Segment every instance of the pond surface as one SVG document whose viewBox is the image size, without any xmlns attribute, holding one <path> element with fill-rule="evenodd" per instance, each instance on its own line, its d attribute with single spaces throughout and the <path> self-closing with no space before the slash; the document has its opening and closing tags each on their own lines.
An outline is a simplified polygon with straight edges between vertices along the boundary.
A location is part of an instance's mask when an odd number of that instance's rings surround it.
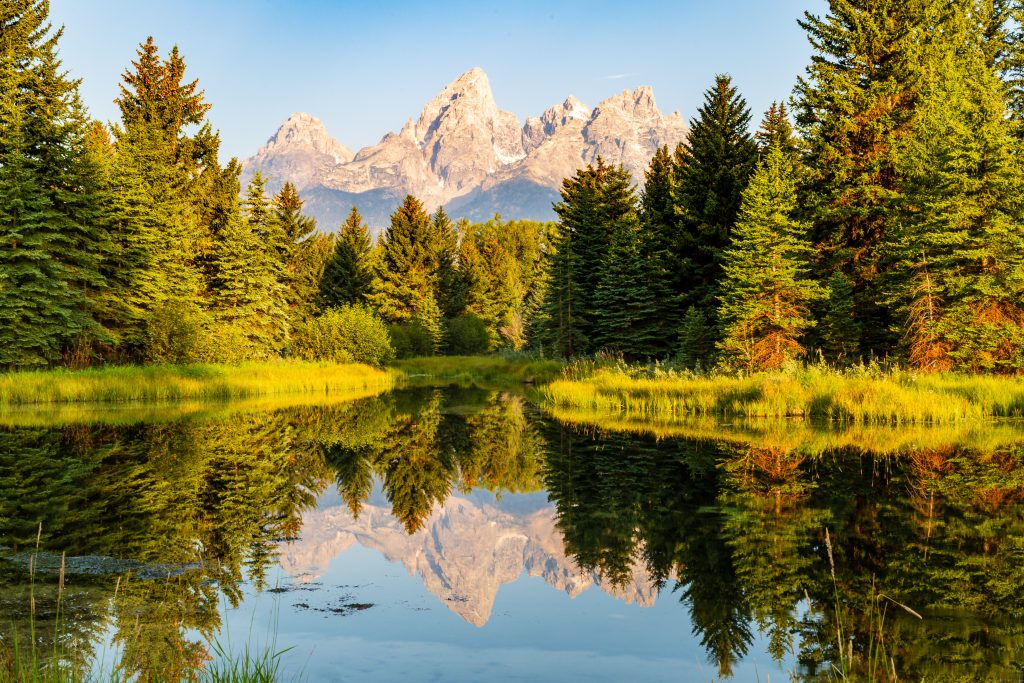
<svg viewBox="0 0 1024 683">
<path fill-rule="evenodd" d="M 844 429 L 803 423 L 717 424 L 713 421 L 650 425 L 622 423 L 597 416 L 544 413 L 516 391 L 429 386 L 336 405 L 101 413 L 48 419 L 39 415 L 7 417 L 0 439 L 0 669 L 16 637 L 24 647 L 32 623 L 42 653 L 58 652 L 79 671 L 118 671 L 145 681 L 183 678 L 223 650 L 282 650 L 286 680 L 602 681 L 759 680 L 1024 680 L 1024 428 L 1009 422 L 945 430 Z"/>
</svg>

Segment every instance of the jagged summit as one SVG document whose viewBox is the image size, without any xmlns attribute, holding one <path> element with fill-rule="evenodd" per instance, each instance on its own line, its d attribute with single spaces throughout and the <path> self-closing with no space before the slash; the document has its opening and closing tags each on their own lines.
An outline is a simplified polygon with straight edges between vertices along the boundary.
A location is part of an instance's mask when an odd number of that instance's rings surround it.
<svg viewBox="0 0 1024 683">
<path fill-rule="evenodd" d="M 329 135 L 322 121 L 304 112 L 296 112 L 289 117 L 254 156 L 245 162 L 246 171 L 260 169 L 268 179 L 279 184 L 289 180 L 301 189 L 317 184 L 321 175 L 327 168 L 352 161 L 354 153 Z"/>
<path fill-rule="evenodd" d="M 298 185 L 309 207 L 327 230 L 335 228 L 353 203 L 358 206 L 372 226 L 380 227 L 405 193 L 415 193 L 430 208 L 447 204 L 454 214 L 481 220 L 499 211 L 505 217 L 552 219 L 551 203 L 563 178 L 600 156 L 612 163 L 621 163 L 639 179 L 658 146 L 673 145 L 685 138 L 687 128 L 679 114 L 661 115 L 650 87 L 644 86 L 608 98 L 592 109 L 573 96 L 522 123 L 513 113 L 501 110 L 496 104 L 487 73 L 475 66 L 444 87 L 398 132 L 385 134 L 378 143 L 353 153 L 328 134 L 321 121 L 306 113 L 294 113 L 255 155 L 244 163 L 246 176 L 260 169 L 272 189 L 289 180 Z"/>
</svg>

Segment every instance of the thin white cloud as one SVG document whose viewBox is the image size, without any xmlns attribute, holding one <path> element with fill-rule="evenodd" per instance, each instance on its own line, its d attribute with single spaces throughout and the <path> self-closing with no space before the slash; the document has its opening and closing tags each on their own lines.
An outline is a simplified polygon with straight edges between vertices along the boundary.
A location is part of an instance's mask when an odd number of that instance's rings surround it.
<svg viewBox="0 0 1024 683">
<path fill-rule="evenodd" d="M 613 74 L 602 77 L 600 80 L 618 80 L 623 79 L 631 75 L 631 73 L 621 73 L 617 74 Z"/>
</svg>

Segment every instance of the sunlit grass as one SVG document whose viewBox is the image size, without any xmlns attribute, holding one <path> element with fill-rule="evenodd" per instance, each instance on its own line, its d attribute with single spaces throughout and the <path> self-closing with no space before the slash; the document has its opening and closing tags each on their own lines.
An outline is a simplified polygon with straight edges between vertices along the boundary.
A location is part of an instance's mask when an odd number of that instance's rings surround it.
<svg viewBox="0 0 1024 683">
<path fill-rule="evenodd" d="M 548 407 L 570 408 L 649 419 L 707 415 L 727 417 L 809 418 L 858 423 L 917 424 L 940 424 L 997 417 L 1021 417 L 1024 413 L 1024 383 L 1018 378 L 943 374 L 919 374 L 897 369 L 859 368 L 843 372 L 817 367 L 802 368 L 786 372 L 748 376 L 702 375 L 620 367 L 569 368 L 563 377 L 543 387 L 542 394 Z"/>
<path fill-rule="evenodd" d="M 390 366 L 406 375 L 408 381 L 414 382 L 420 379 L 430 381 L 443 380 L 453 383 L 471 384 L 477 382 L 498 384 L 519 383 L 532 383 L 539 384 L 557 378 L 565 365 L 559 361 L 538 359 L 522 356 L 488 355 L 490 356 L 445 356 L 423 357 L 397 361 Z"/>
<path fill-rule="evenodd" d="M 8 373 L 0 375 L 0 406 L 8 407 L 35 404 L 102 403 L 110 404 L 161 401 L 245 399 L 295 394 L 315 394 L 326 396 L 340 394 L 364 395 L 370 389 L 386 390 L 394 386 L 397 373 L 364 365 L 292 362 L 227 365 L 185 365 L 118 366 L 76 371 L 57 370 Z"/>
</svg>

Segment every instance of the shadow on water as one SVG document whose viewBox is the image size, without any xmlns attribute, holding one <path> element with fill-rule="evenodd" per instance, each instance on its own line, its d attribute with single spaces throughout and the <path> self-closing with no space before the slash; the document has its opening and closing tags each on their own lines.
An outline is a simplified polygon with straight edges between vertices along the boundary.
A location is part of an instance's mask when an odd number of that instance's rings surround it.
<svg viewBox="0 0 1024 683">
<path fill-rule="evenodd" d="M 72 668 L 88 673 L 104 638 L 113 637 L 120 673 L 143 680 L 185 677 L 212 657 L 210 643 L 222 626 L 222 606 L 238 606 L 246 584 L 265 591 L 280 547 L 303 535 L 303 519 L 326 493 L 336 492 L 355 518 L 373 496 L 382 496 L 404 533 L 417 534 L 451 495 L 486 490 L 499 497 L 546 490 L 566 556 L 611 587 L 643 582 L 664 600 L 678 600 L 696 639 L 723 677 L 749 656 L 771 656 L 797 680 L 960 677 L 1019 681 L 1024 653 L 1024 441 L 1020 424 L 996 423 L 935 430 L 838 429 L 799 421 L 631 423 L 588 414 L 541 414 L 525 397 L 510 390 L 426 386 L 328 406 L 253 406 L 109 420 L 65 414 L 48 424 L 44 415 L 0 432 L 0 650 L 33 622 L 45 653 L 57 636 Z M 67 578 L 58 621 L 56 574 L 63 553 Z M 37 577 L 32 588 L 27 567 L 30 557 Z"/>
</svg>

